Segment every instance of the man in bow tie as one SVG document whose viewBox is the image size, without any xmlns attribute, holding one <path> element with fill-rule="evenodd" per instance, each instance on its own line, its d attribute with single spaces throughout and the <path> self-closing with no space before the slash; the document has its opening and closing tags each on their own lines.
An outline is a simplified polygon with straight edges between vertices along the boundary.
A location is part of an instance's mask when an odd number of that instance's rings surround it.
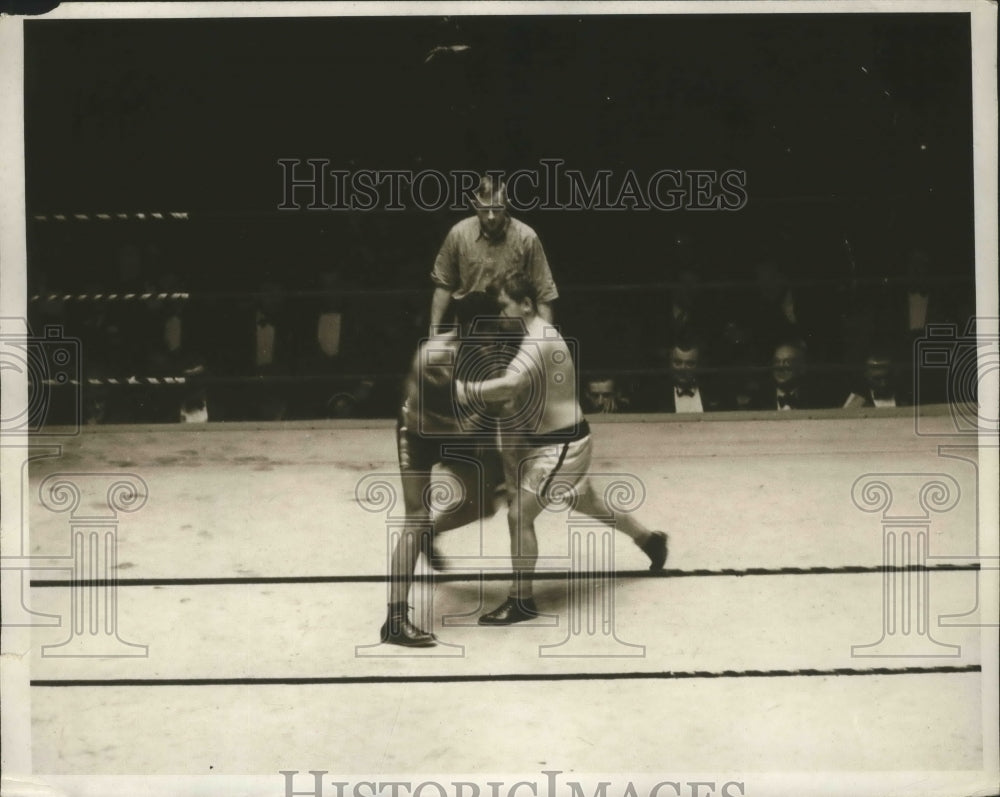
<svg viewBox="0 0 1000 797">
<path fill-rule="evenodd" d="M 763 409 L 787 410 L 809 408 L 810 406 L 803 378 L 805 366 L 805 344 L 790 341 L 781 343 L 774 350 L 771 373 L 774 387 L 770 397 L 763 404 Z"/>
<path fill-rule="evenodd" d="M 670 383 L 667 395 L 662 398 L 662 411 L 680 414 L 709 412 L 723 409 L 719 400 L 705 384 L 700 371 L 702 366 L 701 345 L 695 341 L 681 339 L 671 348 L 669 361 Z"/>
<path fill-rule="evenodd" d="M 898 389 L 896 376 L 898 370 L 888 349 L 883 347 L 874 347 L 869 353 L 865 361 L 863 377 L 864 384 L 856 388 L 849 395 L 843 406 L 845 408 L 893 408 L 899 406 L 906 406 L 910 403 L 907 396 Z"/>
</svg>

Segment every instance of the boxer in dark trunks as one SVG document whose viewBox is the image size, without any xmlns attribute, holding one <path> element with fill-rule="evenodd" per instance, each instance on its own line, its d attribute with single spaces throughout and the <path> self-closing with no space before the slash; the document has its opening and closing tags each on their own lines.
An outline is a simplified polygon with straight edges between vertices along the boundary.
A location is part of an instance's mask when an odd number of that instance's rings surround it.
<svg viewBox="0 0 1000 797">
<path fill-rule="evenodd" d="M 460 414 L 454 400 L 454 374 L 466 361 L 495 362 L 494 369 L 502 369 L 503 356 L 490 358 L 484 347 L 498 347 L 496 337 L 477 337 L 470 334 L 475 320 L 497 319 L 496 301 L 482 293 L 473 293 L 454 303 L 459 325 L 421 342 L 407 378 L 397 426 L 397 444 L 406 522 L 391 557 L 388 616 L 380 632 L 383 643 L 419 647 L 435 645 L 435 637 L 409 620 L 408 599 L 416 563 L 421 551 L 433 563 L 433 535 L 494 515 L 502 497 L 503 467 L 497 446 L 496 427 L 487 419 L 478 419 L 471 413 Z M 434 466 L 447 471 L 460 485 L 458 500 L 442 511 L 432 512 L 429 500 Z"/>
</svg>

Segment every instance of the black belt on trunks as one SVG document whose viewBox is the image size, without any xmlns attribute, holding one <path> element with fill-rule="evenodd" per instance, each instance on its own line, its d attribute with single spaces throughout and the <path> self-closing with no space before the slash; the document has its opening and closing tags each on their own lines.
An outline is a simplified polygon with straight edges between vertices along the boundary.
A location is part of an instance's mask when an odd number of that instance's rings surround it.
<svg viewBox="0 0 1000 797">
<path fill-rule="evenodd" d="M 532 445 L 558 445 L 578 441 L 590 435 L 590 428 L 586 419 L 581 419 L 580 423 L 557 430 L 539 434 L 528 434 L 523 437 L 523 441 Z"/>
</svg>

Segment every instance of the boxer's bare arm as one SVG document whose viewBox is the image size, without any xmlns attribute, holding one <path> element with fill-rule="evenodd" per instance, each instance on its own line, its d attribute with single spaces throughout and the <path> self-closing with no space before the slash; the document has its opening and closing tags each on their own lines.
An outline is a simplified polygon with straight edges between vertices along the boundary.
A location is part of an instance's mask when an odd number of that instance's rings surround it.
<svg viewBox="0 0 1000 797">
<path fill-rule="evenodd" d="M 460 403 L 466 402 L 469 392 L 474 391 L 477 399 L 482 402 L 492 404 L 505 401 L 530 385 L 533 379 L 532 374 L 540 372 L 539 351 L 538 346 L 528 345 L 528 339 L 525 339 L 502 376 L 474 383 L 470 386 L 460 381 L 456 381 L 456 396 Z"/>
</svg>

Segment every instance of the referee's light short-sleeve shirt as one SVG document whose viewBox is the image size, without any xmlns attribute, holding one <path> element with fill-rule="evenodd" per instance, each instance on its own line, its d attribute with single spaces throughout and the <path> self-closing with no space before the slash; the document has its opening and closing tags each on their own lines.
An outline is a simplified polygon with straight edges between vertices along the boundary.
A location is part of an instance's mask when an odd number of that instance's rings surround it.
<svg viewBox="0 0 1000 797">
<path fill-rule="evenodd" d="M 482 231 L 478 217 L 473 216 L 456 223 L 448 233 L 435 261 L 431 275 L 433 283 L 452 292 L 453 298 L 459 299 L 469 293 L 483 291 L 501 274 L 516 270 L 529 274 L 538 291 L 538 302 L 543 303 L 551 302 L 559 296 L 539 237 L 531 227 L 509 216 L 503 232 L 492 240 Z"/>
</svg>

